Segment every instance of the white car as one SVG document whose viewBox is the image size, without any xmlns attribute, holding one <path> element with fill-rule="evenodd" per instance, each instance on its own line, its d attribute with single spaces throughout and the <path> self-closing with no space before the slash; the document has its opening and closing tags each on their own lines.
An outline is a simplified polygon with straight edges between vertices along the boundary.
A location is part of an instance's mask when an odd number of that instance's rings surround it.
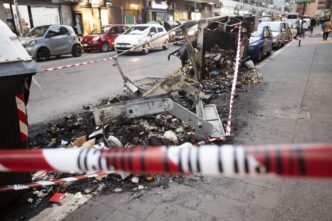
<svg viewBox="0 0 332 221">
<path fill-rule="evenodd" d="M 160 47 L 165 50 L 169 48 L 168 47 L 169 37 L 164 27 L 158 24 L 141 24 L 137 25 L 134 25 L 127 29 L 124 33 L 120 35 L 116 38 L 114 43 L 116 52 L 119 53 L 135 47 L 139 45 L 143 44 L 143 46 L 133 49 L 133 51 L 138 52 L 142 52 L 145 54 L 149 53 L 150 49 Z"/>
</svg>

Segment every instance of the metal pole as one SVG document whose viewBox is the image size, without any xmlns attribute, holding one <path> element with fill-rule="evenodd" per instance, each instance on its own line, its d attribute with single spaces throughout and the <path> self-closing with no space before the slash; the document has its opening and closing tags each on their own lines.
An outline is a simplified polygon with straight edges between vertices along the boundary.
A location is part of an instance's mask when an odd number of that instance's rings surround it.
<svg viewBox="0 0 332 221">
<path fill-rule="evenodd" d="M 18 3 L 17 0 L 13 0 L 14 5 L 15 7 L 16 13 L 18 17 L 18 24 L 19 22 L 18 26 L 18 30 L 19 36 L 22 36 L 22 30 L 21 23 L 21 19 L 18 7 Z"/>
</svg>

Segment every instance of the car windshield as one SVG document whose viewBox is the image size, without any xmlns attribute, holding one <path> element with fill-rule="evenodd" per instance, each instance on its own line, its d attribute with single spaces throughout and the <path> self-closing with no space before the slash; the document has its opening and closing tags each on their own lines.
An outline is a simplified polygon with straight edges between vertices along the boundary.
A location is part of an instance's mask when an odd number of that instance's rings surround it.
<svg viewBox="0 0 332 221">
<path fill-rule="evenodd" d="M 98 29 L 92 30 L 91 34 L 96 35 L 104 34 L 108 32 L 107 31 L 111 28 L 109 27 L 102 27 L 101 30 L 96 30 Z"/>
<path fill-rule="evenodd" d="M 47 26 L 42 26 L 36 27 L 30 30 L 28 34 L 25 36 L 30 37 L 40 37 L 44 36 L 44 35 L 47 31 L 50 26 L 49 25 Z"/>
<path fill-rule="evenodd" d="M 265 26 L 269 26 L 270 27 L 272 32 L 280 32 L 280 25 L 277 21 L 276 23 L 272 22 L 270 23 L 264 23 Z"/>
<path fill-rule="evenodd" d="M 258 30 L 252 33 L 251 36 L 252 37 L 260 37 L 262 32 L 263 27 L 262 29 L 262 27 L 258 27 Z"/>
<path fill-rule="evenodd" d="M 135 26 L 131 27 L 124 32 L 124 34 L 131 35 L 140 35 L 144 34 L 145 31 L 149 29 L 149 26 Z"/>
<path fill-rule="evenodd" d="M 298 17 L 299 16 L 294 14 L 292 15 L 287 15 L 287 19 L 297 19 Z"/>
</svg>

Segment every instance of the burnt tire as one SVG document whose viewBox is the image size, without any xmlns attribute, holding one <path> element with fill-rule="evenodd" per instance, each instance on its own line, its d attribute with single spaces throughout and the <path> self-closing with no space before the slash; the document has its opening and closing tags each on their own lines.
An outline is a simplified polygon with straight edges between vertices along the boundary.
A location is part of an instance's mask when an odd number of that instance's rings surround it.
<svg viewBox="0 0 332 221">
<path fill-rule="evenodd" d="M 102 45 L 101 51 L 105 53 L 105 52 L 109 52 L 110 50 L 110 45 L 106 42 L 105 41 Z"/>
<path fill-rule="evenodd" d="M 46 48 L 40 48 L 37 52 L 36 56 L 36 60 L 40 62 L 48 61 L 50 56 L 50 51 Z"/>
<path fill-rule="evenodd" d="M 80 57 L 82 54 L 82 49 L 80 45 L 77 44 L 73 46 L 72 51 L 72 55 L 75 57 Z"/>
<path fill-rule="evenodd" d="M 272 46 L 271 49 L 267 52 L 267 56 L 270 56 L 272 53 Z"/>
</svg>

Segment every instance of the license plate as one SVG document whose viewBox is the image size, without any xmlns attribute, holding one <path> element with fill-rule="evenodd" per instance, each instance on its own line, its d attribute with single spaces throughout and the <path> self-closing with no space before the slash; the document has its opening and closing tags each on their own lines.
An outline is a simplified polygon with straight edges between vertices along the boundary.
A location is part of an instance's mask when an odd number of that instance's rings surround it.
<svg viewBox="0 0 332 221">
<path fill-rule="evenodd" d="M 83 44 L 83 47 L 87 47 L 89 45 L 87 44 Z"/>
</svg>

